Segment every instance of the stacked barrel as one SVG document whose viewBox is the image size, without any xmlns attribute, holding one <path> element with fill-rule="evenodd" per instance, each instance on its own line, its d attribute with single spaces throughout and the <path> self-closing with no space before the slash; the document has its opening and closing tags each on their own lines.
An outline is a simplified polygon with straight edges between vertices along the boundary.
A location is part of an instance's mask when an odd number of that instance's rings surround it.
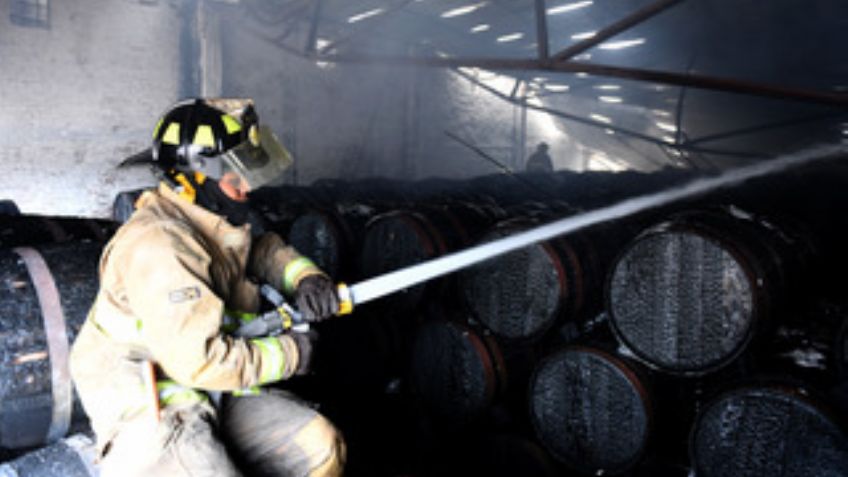
<svg viewBox="0 0 848 477">
<path fill-rule="evenodd" d="M 846 448 L 843 424 L 846 367 L 846 315 L 842 306 L 822 310 L 815 281 L 823 276 L 833 288 L 835 275 L 823 274 L 813 258 L 827 256 L 821 238 L 822 219 L 798 213 L 782 216 L 778 205 L 758 203 L 757 197 L 774 198 L 779 192 L 734 194 L 725 192 L 535 244 L 363 307 L 414 328 L 397 350 L 407 369 L 399 378 L 401 393 L 408 392 L 426 416 L 428 433 L 454 445 L 494 432 L 517 432 L 539 444 L 564 474 L 678 475 L 791 475 L 804 464 L 820 475 L 845 475 L 841 464 Z M 499 207 L 464 234 L 473 240 L 460 240 L 450 220 L 435 221 L 419 204 L 381 204 L 364 231 L 356 280 L 415 264 L 468 246 L 495 240 L 586 209 L 586 204 L 538 198 L 531 204 L 493 200 L 475 203 L 473 195 L 464 196 L 465 204 Z M 781 466 L 775 456 L 743 458 L 731 450 L 787 448 L 795 463 Z M 781 430 L 763 431 L 781 416 L 794 422 Z M 711 426 L 734 432 L 715 437 Z M 729 440 L 724 450 L 715 442 L 723 437 Z"/>
<path fill-rule="evenodd" d="M 679 408 L 665 416 L 665 426 L 652 438 L 656 441 L 690 438 L 689 463 L 698 475 L 843 475 L 848 456 L 848 443 L 839 430 L 838 420 L 828 415 L 826 400 L 819 401 L 809 396 L 834 385 L 835 371 L 814 375 L 791 359 L 775 366 L 784 355 L 776 353 L 777 343 L 784 343 L 784 353 L 803 353 L 799 342 L 781 338 L 777 331 L 794 329 L 809 308 L 803 293 L 811 243 L 793 227 L 733 209 L 680 213 L 644 231 L 624 249 L 609 272 L 606 295 L 611 328 L 625 351 L 651 370 L 653 380 L 665 383 L 660 401 Z M 695 419 L 689 427 L 670 421 L 682 417 Z M 811 340 L 815 335 L 808 324 L 803 340 Z M 816 447 L 829 456 L 825 460 L 811 450 Z M 777 421 L 788 421 L 774 429 L 764 431 Z M 825 353 L 832 354 L 835 347 L 824 345 Z M 672 399 L 682 396 L 686 400 L 675 404 Z"/>
<path fill-rule="evenodd" d="M 438 454 L 462 460 L 454 448 L 499 433 L 518 434 L 540 446 L 563 475 L 719 475 L 791 475 L 807 464 L 813 475 L 846 475 L 843 464 L 848 449 L 839 416 L 845 413 L 833 389 L 846 382 L 847 314 L 840 305 L 816 312 L 812 279 L 819 271 L 813 259 L 824 255 L 817 227 L 808 227 L 803 213 L 790 217 L 732 205 L 736 196 L 723 193 L 589 228 L 520 249 L 434 281 L 415 286 L 357 309 L 357 315 L 383 327 L 390 322 L 395 343 L 378 354 L 393 367 L 390 373 L 371 358 L 382 379 L 370 381 L 362 368 L 344 375 L 378 389 L 405 399 L 415 415 L 407 424 L 422 455 Z M 335 206 L 316 215 L 313 204 L 293 221 L 290 238 L 306 251 L 312 247 L 335 278 L 351 283 L 525 231 L 537 225 L 579 213 L 597 200 L 568 202 L 540 197 L 524 203 L 494 187 L 484 187 L 485 193 L 406 201 L 396 187 L 380 182 L 355 206 Z M 790 446 L 793 464 L 781 465 L 773 454 Z M 356 186 L 333 184 L 348 199 L 356 197 Z M 763 449 L 760 456 L 740 457 L 745 449 Z M 392 190 L 387 200 L 379 201 L 379 190 Z M 771 429 L 772 422 L 790 420 L 780 429 Z M 354 225 L 338 225 L 348 215 Z M 352 360 L 363 350 L 344 354 Z M 366 393 L 363 385 L 348 393 Z"/>
<path fill-rule="evenodd" d="M 530 412 L 534 430 L 553 456 L 573 469 L 586 474 L 593 474 L 599 471 L 618 473 L 632 468 L 643 457 L 653 432 L 654 410 L 651 393 L 637 366 L 626 359 L 596 348 L 580 346 L 567 346 L 548 357 L 538 366 L 530 387 Z"/>
<path fill-rule="evenodd" d="M 41 477 L 96 477 L 100 475 L 97 463 L 98 460 L 96 446 L 92 438 L 84 434 L 75 434 L 69 437 L 61 439 L 53 443 L 4 463 L 0 464 L 0 476 L 7 477 L 22 477 L 26 476 Z"/>
<path fill-rule="evenodd" d="M 463 423 L 476 418 L 484 413 L 507 384 L 507 376 L 502 354 L 497 344 L 488 336 L 478 334 L 462 323 L 434 321 L 421 326 L 417 333 L 412 354 L 412 367 L 411 384 L 437 418 Z"/>
<path fill-rule="evenodd" d="M 845 475 L 848 470 L 848 449 L 844 429 L 827 408 L 801 388 L 769 385 L 736 387 L 709 402 L 700 414 L 693 430 L 691 441 L 691 456 L 693 468 L 698 476 L 760 476 L 769 475 L 802 476 Z"/>
<path fill-rule="evenodd" d="M 452 275 L 415 286 L 356 309 L 356 317 L 343 324 L 327 323 L 322 331 L 323 345 L 338 352 L 335 358 L 326 356 L 333 380 L 354 385 L 332 390 L 346 395 L 339 407 L 366 409 L 376 400 L 390 400 L 379 391 L 400 392 L 415 410 L 407 427 L 431 429 L 426 434 L 410 436 L 416 442 L 439 442 L 440 454 L 446 456 L 443 444 L 475 434 L 474 441 L 489 435 L 479 431 L 503 415 L 525 413 L 528 381 L 540 352 L 564 326 L 587 323 L 601 308 L 603 279 L 614 252 L 628 239 L 624 233 L 615 235 L 605 228 L 556 239 L 519 250 Z M 370 196 L 354 205 L 340 204 L 317 206 L 314 200 L 306 200 L 288 226 L 277 226 L 298 250 L 311 257 L 337 280 L 352 283 L 529 229 L 541 223 L 575 213 L 575 208 L 563 203 L 498 204 L 492 200 L 471 201 L 450 199 L 417 203 L 376 200 Z M 367 334 L 396 338 L 392 346 L 372 345 L 373 337 L 364 338 L 359 323 L 367 323 Z M 548 457 L 528 460 L 527 468 L 557 468 Z M 355 439 L 363 426 L 385 428 L 370 422 L 351 426 L 358 429 L 347 434 Z M 525 436 L 524 440 L 540 455 L 546 454 Z M 337 423 L 352 417 L 340 409 Z M 429 446 L 421 443 L 420 451 L 426 455 Z M 453 471 L 462 468 L 467 462 L 457 464 Z M 375 432 L 367 437 L 379 439 Z"/>
<path fill-rule="evenodd" d="M 115 231 L 113 223 L 99 220 L 12 215 L 0 216 L 0 329 L 0 401 L 0 452 L 6 454 L 59 441 L 68 433 L 88 429 L 85 417 L 74 391 L 68 368 L 68 357 L 70 345 L 83 323 L 97 291 L 97 264 L 104 241 Z"/>
</svg>

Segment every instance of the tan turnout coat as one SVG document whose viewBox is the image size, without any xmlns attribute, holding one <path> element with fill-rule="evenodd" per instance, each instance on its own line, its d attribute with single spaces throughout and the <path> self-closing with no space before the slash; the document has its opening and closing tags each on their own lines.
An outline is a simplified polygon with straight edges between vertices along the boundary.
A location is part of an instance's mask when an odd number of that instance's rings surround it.
<svg viewBox="0 0 848 477">
<path fill-rule="evenodd" d="M 224 312 L 256 312 L 260 303 L 257 285 L 245 277 L 249 274 L 280 287 L 282 276 L 264 276 L 301 258 L 292 247 L 258 247 L 261 251 L 251 254 L 250 226 L 234 227 L 223 218 L 185 200 L 163 184 L 157 190 L 144 193 L 138 203 L 138 209 L 105 247 L 100 263 L 100 289 L 90 313 L 73 346 L 71 358 L 71 371 L 81 399 L 102 447 L 121 430 L 122 425 L 154 414 L 156 392 L 148 377 L 152 368 L 159 380 L 169 378 L 187 387 L 208 390 L 230 391 L 284 379 L 292 375 L 298 365 L 298 353 L 293 339 L 287 336 L 252 340 L 231 337 L 221 332 Z M 292 284 L 311 274 L 321 273 L 317 268 L 300 263 Z"/>
</svg>

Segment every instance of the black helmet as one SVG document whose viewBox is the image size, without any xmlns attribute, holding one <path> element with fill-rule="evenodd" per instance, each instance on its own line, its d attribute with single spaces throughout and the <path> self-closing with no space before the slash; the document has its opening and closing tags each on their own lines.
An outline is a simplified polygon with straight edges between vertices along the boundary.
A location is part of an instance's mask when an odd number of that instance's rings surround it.
<svg viewBox="0 0 848 477">
<path fill-rule="evenodd" d="M 153 135 L 152 156 L 154 163 L 166 172 L 204 171 L 209 161 L 216 161 L 221 154 L 238 146 L 248 140 L 251 133 L 255 134 L 255 128 L 258 118 L 251 104 L 245 101 L 240 102 L 241 108 L 232 113 L 227 113 L 221 108 L 213 106 L 215 100 L 191 99 L 176 103 L 164 114 L 155 127 Z"/>
<path fill-rule="evenodd" d="M 193 99 L 180 102 L 170 108 L 158 122 L 153 134 L 153 143 L 149 154 L 142 153 L 124 160 L 121 165 L 128 165 L 153 162 L 166 174 L 179 182 L 179 175 L 197 173 L 218 180 L 231 173 L 240 176 L 249 188 L 254 189 L 275 181 L 292 162 L 291 155 L 267 126 L 260 125 L 251 99 L 212 98 L 208 99 Z"/>
</svg>

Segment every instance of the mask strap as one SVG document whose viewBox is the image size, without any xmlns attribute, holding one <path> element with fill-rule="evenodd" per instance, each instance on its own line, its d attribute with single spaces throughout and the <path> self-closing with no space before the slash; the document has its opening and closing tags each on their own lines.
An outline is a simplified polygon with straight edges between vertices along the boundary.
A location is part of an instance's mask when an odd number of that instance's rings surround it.
<svg viewBox="0 0 848 477">
<path fill-rule="evenodd" d="M 197 197 L 197 192 L 194 186 L 186 176 L 182 173 L 177 173 L 173 175 L 169 174 L 168 177 L 172 185 L 179 196 L 190 203 L 194 204 Z M 202 177 L 202 179 L 199 183 L 205 182 L 205 177 Z"/>
</svg>

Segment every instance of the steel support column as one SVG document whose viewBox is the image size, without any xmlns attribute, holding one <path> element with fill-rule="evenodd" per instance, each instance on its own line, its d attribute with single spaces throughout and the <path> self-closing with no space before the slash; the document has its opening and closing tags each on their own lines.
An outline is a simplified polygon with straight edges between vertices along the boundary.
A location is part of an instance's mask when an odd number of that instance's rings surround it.
<svg viewBox="0 0 848 477">
<path fill-rule="evenodd" d="M 318 29 L 322 12 L 323 0 L 315 0 L 315 3 L 308 36 L 305 47 L 305 51 L 310 54 L 315 52 L 317 43 Z"/>
<path fill-rule="evenodd" d="M 547 61 L 549 58 L 549 41 L 547 25 L 547 16 L 545 4 L 545 0 L 535 0 L 535 10 L 538 58 L 542 61 Z"/>
</svg>

